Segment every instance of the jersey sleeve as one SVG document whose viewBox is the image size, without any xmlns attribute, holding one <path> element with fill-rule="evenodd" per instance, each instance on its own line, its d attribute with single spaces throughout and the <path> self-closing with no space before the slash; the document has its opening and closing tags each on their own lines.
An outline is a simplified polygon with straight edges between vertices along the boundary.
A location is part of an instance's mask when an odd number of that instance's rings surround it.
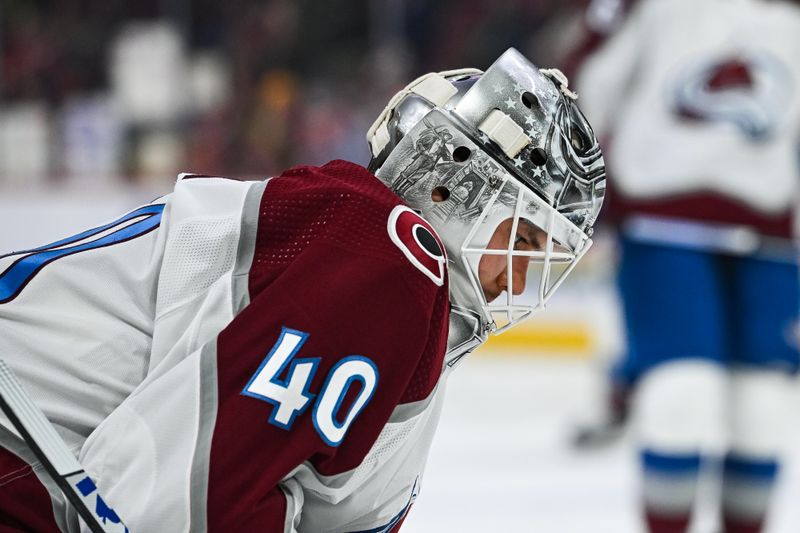
<svg viewBox="0 0 800 533">
<path fill-rule="evenodd" d="M 425 402 L 438 384 L 446 345 L 448 302 L 446 283 L 438 284 L 414 265 L 399 246 L 394 253 L 348 247 L 337 241 L 323 241 L 308 247 L 268 285 L 261 287 L 250 303 L 220 335 L 217 344 L 217 383 L 218 405 L 210 452 L 208 487 L 208 530 L 248 531 L 257 524 L 265 531 L 292 531 L 291 521 L 310 524 L 315 518 L 302 515 L 303 484 L 321 483 L 315 494 L 328 490 L 331 503 L 351 498 L 342 524 L 373 508 L 381 502 L 353 502 L 352 495 L 359 482 L 334 490 L 332 480 L 360 469 L 363 476 L 375 478 L 373 470 L 382 468 L 377 460 L 365 471 L 364 464 L 380 433 L 403 406 Z"/>
<path fill-rule="evenodd" d="M 214 269 L 219 251 L 237 248 L 242 258 L 212 285 L 214 297 L 205 297 L 191 278 L 182 284 L 198 293 L 188 306 L 167 308 L 160 318 L 162 327 L 170 326 L 171 338 L 160 341 L 164 354 L 136 390 L 101 423 L 82 447 L 80 459 L 114 509 L 134 531 L 176 531 L 347 532 L 396 530 L 414 497 L 439 410 L 449 307 L 443 247 L 426 222 L 399 204 L 397 198 L 363 168 L 344 162 L 289 172 L 271 182 L 242 212 L 243 237 L 232 245 L 229 235 L 206 231 L 206 240 L 191 240 L 193 253 L 181 256 L 195 270 Z M 230 287 L 246 287 L 246 294 L 232 293 Z"/>
</svg>

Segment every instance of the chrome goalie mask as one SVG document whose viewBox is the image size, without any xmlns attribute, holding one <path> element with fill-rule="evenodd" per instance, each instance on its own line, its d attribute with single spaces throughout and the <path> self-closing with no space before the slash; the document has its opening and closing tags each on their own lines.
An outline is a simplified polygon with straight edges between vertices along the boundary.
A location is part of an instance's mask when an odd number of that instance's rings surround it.
<svg viewBox="0 0 800 533">
<path fill-rule="evenodd" d="M 568 89 L 566 78 L 558 70 L 540 70 L 514 49 L 509 49 L 484 72 L 472 69 L 434 73 L 420 77 L 393 98 L 366 135 L 373 155 L 369 170 L 433 225 L 446 247 L 450 277 L 450 297 L 454 312 L 476 316 L 483 331 L 503 332 L 542 307 L 591 245 L 592 228 L 601 206 L 605 189 L 605 168 L 595 135 L 575 103 L 577 96 Z M 499 257 L 508 282 L 501 292 L 484 291 L 481 280 L 487 265 L 497 265 Z M 522 283 L 512 274 L 523 266 Z"/>
</svg>

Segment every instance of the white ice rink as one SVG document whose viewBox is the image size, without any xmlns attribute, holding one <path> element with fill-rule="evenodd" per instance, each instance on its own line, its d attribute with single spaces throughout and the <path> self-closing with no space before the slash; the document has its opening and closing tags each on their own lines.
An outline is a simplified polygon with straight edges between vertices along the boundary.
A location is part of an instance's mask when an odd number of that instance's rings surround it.
<svg viewBox="0 0 800 533">
<path fill-rule="evenodd" d="M 403 533 L 429 533 L 436 532 L 637 533 L 644 532 L 637 512 L 637 467 L 635 453 L 630 435 L 605 450 L 578 453 L 570 449 L 568 442 L 578 420 L 590 420 L 600 413 L 598 402 L 602 374 L 598 365 L 587 358 L 510 355 L 486 352 L 477 353 L 459 367 L 450 378 L 447 401 L 417 502 L 403 527 Z M 795 425 L 792 435 L 791 454 L 788 459 L 767 533 L 798 533 L 800 529 L 800 432 Z M 692 533 L 716 533 L 714 517 L 705 505 Z"/>
</svg>

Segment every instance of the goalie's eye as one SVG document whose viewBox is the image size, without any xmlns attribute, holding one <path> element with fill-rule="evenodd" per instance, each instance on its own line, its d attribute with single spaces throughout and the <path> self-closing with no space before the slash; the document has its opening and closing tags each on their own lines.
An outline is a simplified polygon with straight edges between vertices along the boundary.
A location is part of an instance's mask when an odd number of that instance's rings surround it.
<svg viewBox="0 0 800 533">
<path fill-rule="evenodd" d="M 539 251 L 545 249 L 547 238 L 547 233 L 532 223 L 521 220 L 517 229 L 514 242 L 514 249 L 525 251 Z"/>
</svg>

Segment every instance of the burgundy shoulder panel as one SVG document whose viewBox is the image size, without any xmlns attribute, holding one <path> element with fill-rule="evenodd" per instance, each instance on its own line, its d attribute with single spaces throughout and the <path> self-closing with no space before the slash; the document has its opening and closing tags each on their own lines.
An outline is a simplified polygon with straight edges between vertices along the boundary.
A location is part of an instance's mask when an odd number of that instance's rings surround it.
<svg viewBox="0 0 800 533">
<path fill-rule="evenodd" d="M 251 302 L 217 338 L 218 414 L 212 442 L 209 487 L 209 529 L 237 526 L 265 496 L 274 494 L 277 483 L 295 467 L 309 460 L 321 474 L 330 475 L 351 470 L 361 463 L 397 405 L 428 397 L 438 381 L 446 348 L 449 304 L 446 283 L 439 285 L 412 264 L 387 233 L 388 216 L 400 200 L 363 168 L 344 162 L 334 162 L 319 168 L 300 166 L 269 182 L 262 202 L 256 249 L 250 277 Z M 324 404 L 331 405 L 331 393 L 335 402 L 332 428 L 346 427 L 344 435 L 339 441 L 324 429 Z M 367 370 L 362 377 L 358 370 L 336 389 L 334 376 L 344 363 Z M 296 382 L 301 395 L 280 396 L 280 389 Z M 279 413 L 292 397 L 305 405 L 296 404 L 288 418 Z M 268 372 L 271 361 L 282 356 L 284 363 L 275 375 Z M 287 333 L 299 342 L 287 345 Z M 282 514 L 274 530 L 284 527 Z"/>
</svg>

